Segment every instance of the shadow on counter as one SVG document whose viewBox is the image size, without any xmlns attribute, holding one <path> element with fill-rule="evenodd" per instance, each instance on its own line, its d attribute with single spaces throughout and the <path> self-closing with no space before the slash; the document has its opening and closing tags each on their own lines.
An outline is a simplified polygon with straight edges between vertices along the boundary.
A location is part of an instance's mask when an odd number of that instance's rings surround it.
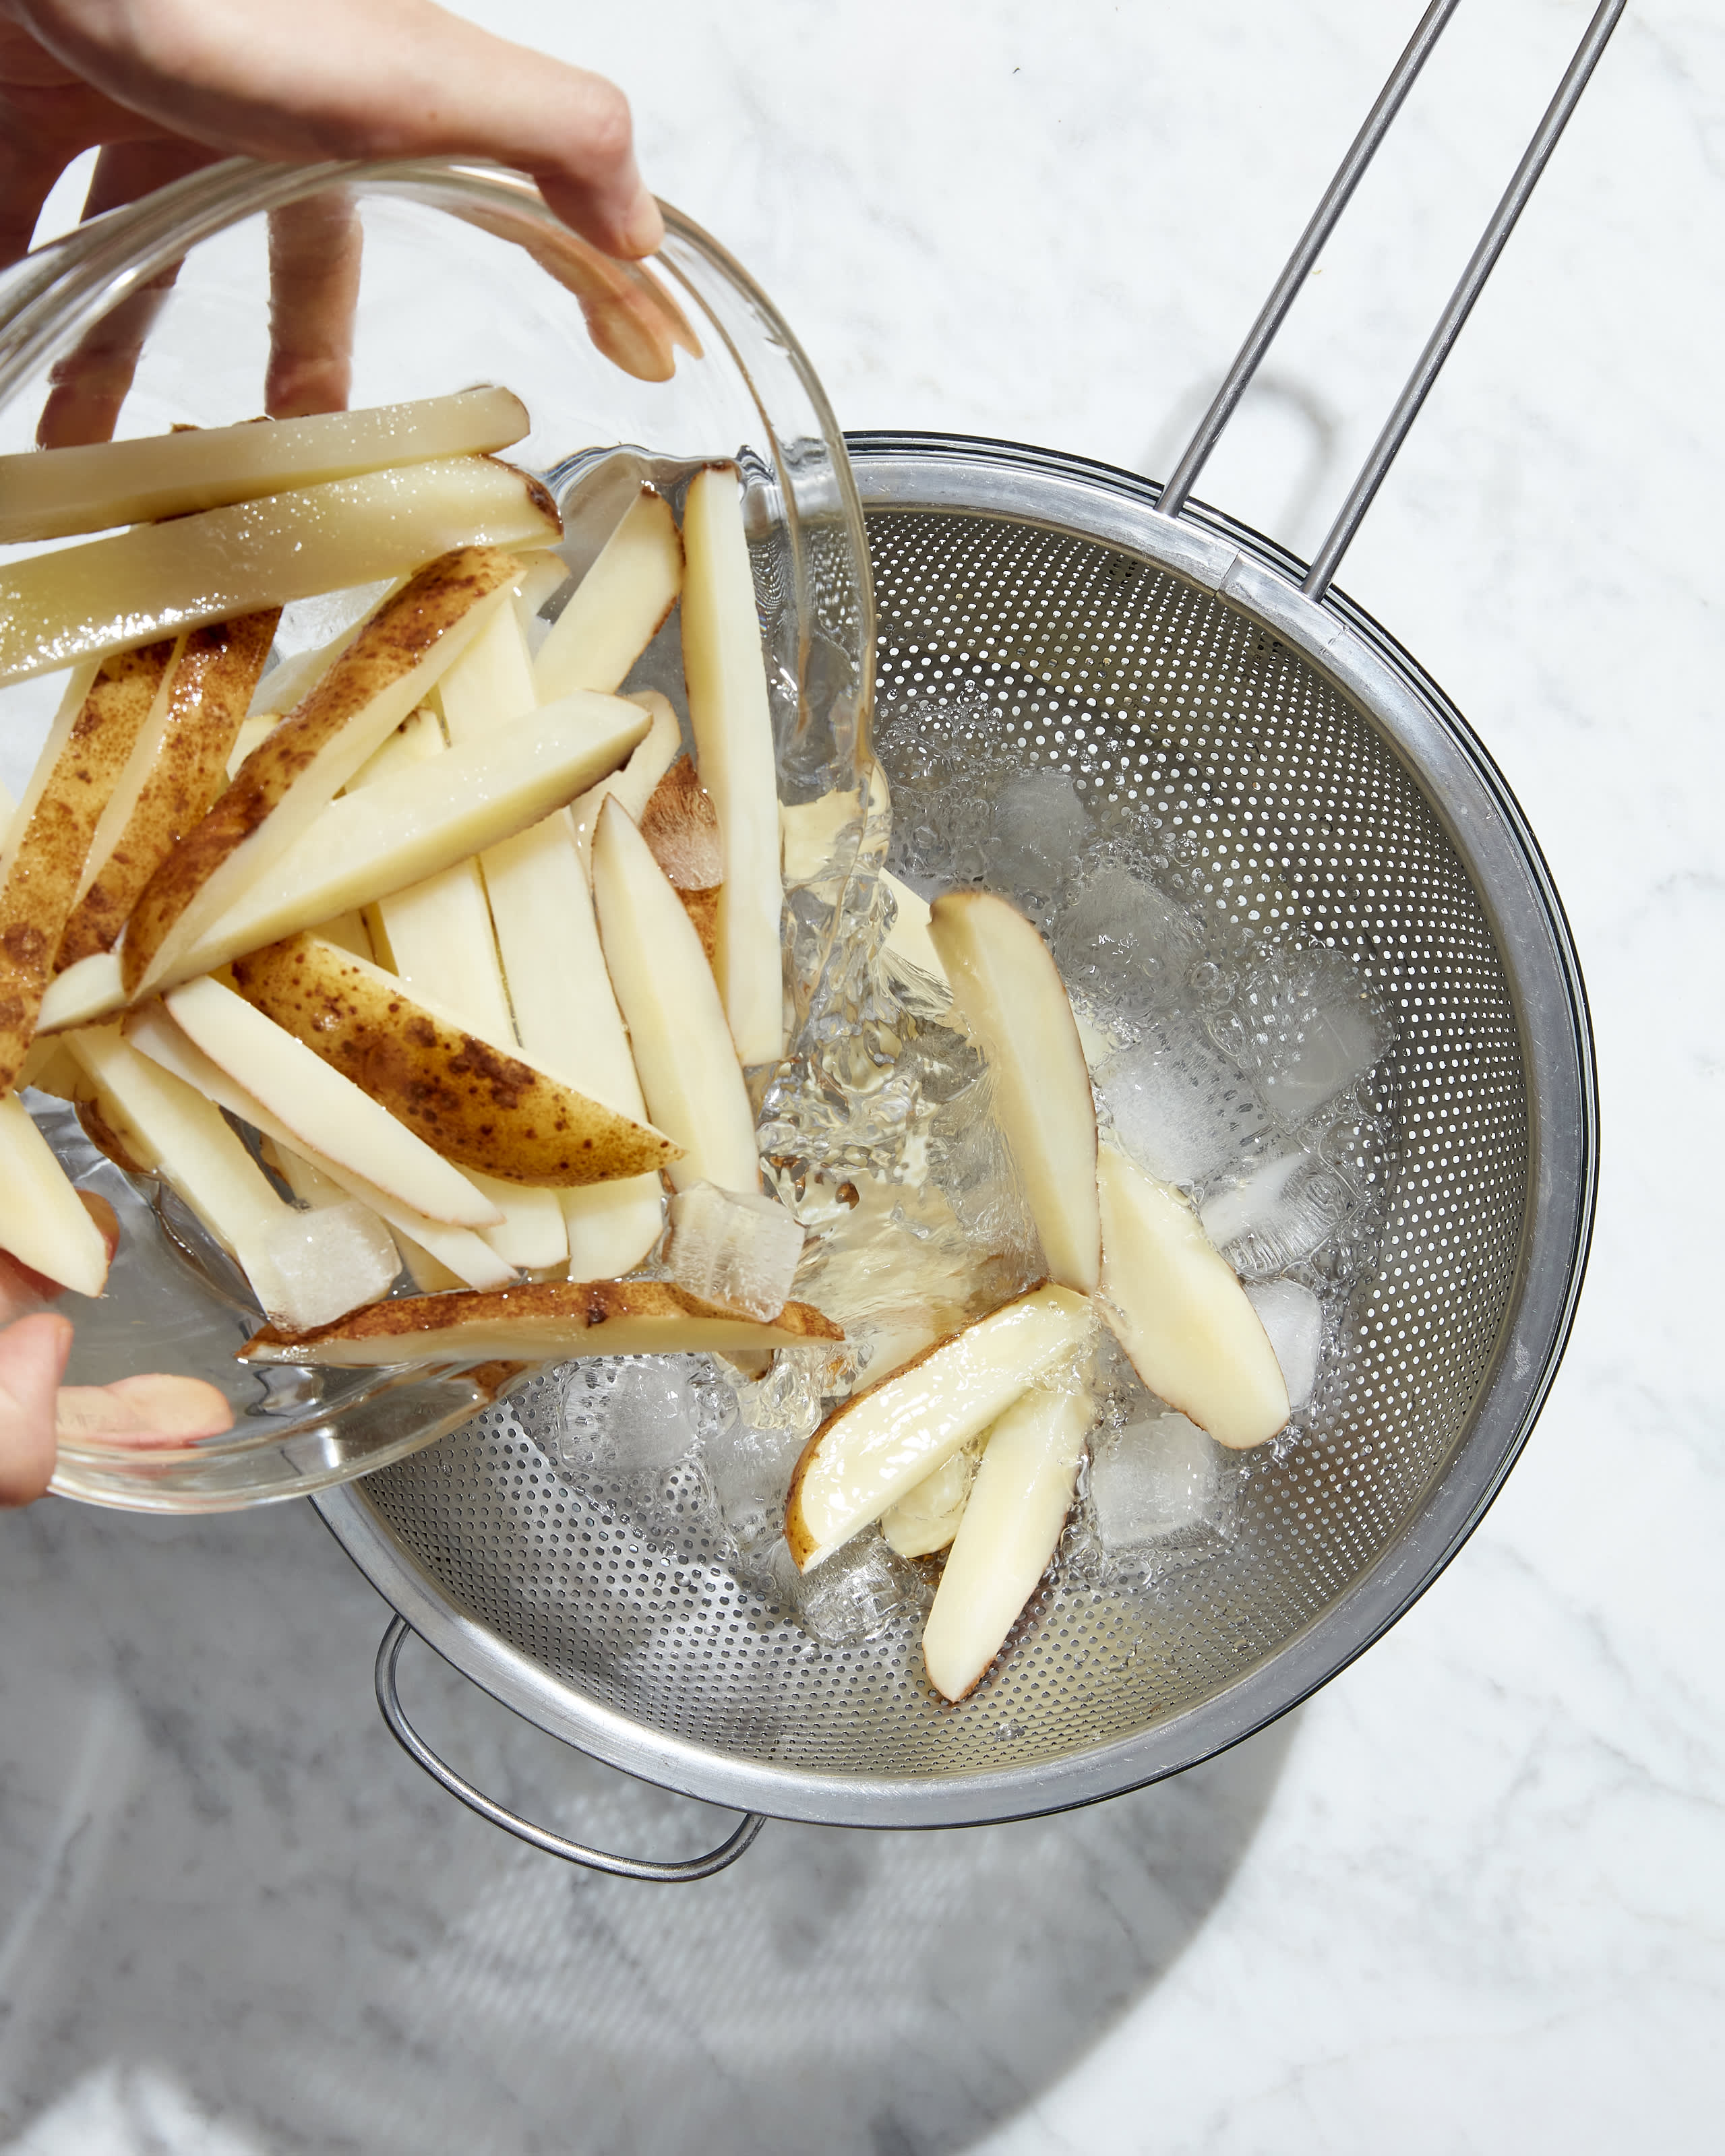
<svg viewBox="0 0 1725 2156">
<path fill-rule="evenodd" d="M 449 1799 L 398 1751 L 375 1714 L 369 1661 L 388 1613 L 303 1506 L 202 1522 L 141 1522 L 52 1502 L 0 1527 L 0 2148 L 27 2156 L 124 2156 L 165 2145 L 202 2156 L 459 2156 L 572 2149 L 712 2156 L 922 2156 L 970 2147 L 1069 2070 L 1173 1964 L 1221 1896 L 1268 1805 L 1293 1735 L 1293 1718 L 1178 1780 L 1074 1814 L 998 1827 L 921 1834 L 865 1834 L 773 1824 L 735 1869 L 691 1887 L 649 1887 L 583 1875 L 515 1843 Z M 680 1856 L 721 1839 L 727 1816 L 634 1784 L 557 1747 L 410 1646 L 403 1684 L 427 1737 L 506 1804 L 605 1846 Z"/>
</svg>

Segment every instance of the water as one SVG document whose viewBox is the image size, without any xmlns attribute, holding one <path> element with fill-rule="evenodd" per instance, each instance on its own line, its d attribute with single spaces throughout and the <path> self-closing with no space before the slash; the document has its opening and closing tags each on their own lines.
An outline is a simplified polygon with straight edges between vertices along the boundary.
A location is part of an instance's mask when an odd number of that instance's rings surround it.
<svg viewBox="0 0 1725 2156">
<path fill-rule="evenodd" d="M 806 1233 L 778 1203 L 756 1194 L 726 1191 L 702 1181 L 673 1196 L 669 1207 L 670 1237 L 666 1259 L 670 1280 L 683 1290 L 764 1322 L 776 1317 L 789 1296 Z"/>
<path fill-rule="evenodd" d="M 990 1074 L 948 1012 L 882 962 L 891 902 L 869 870 L 886 865 L 919 893 L 964 883 L 1000 891 L 1039 923 L 1072 993 L 1105 1130 L 1151 1173 L 1184 1189 L 1250 1291 L 1287 1379 L 1295 1416 L 1270 1455 L 1322 1435 L 1350 1296 L 1371 1268 L 1397 1166 L 1389 1025 L 1365 970 L 1349 954 L 1301 942 L 1288 882 L 1271 865 L 1260 880 L 1280 896 L 1255 926 L 1226 905 L 1224 838 L 1166 837 L 1147 810 L 1096 809 L 1078 773 L 1023 765 L 1024 751 L 981 705 L 901 701 L 881 710 L 875 737 L 893 776 L 893 808 L 870 808 L 852 876 L 793 887 L 786 901 L 795 1055 L 765 1080 L 758 1115 L 766 1182 L 802 1240 L 790 1290 L 845 1326 L 845 1345 L 781 1351 L 763 1372 L 696 1357 L 657 1364 L 576 1365 L 610 1374 L 570 1384 L 557 1454 L 567 1471 L 669 1537 L 698 1520 L 739 1578 L 829 1648 L 920 1626 L 942 1559 L 899 1557 L 874 1528 L 804 1578 L 782 1541 L 784 1495 L 803 1445 L 837 1403 L 1042 1276 L 1042 1253 L 993 1109 Z M 1106 1331 L 1096 1353 L 1091 1455 L 1056 1566 L 1087 1586 L 1154 1593 L 1158 1578 L 1214 1557 L 1234 1536 L 1255 1456 L 1229 1454 L 1147 1392 Z"/>
</svg>

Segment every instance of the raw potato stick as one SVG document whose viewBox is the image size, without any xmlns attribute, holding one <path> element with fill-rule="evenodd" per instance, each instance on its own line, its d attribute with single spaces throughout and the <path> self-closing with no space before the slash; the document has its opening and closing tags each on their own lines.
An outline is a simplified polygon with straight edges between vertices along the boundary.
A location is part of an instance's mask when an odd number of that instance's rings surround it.
<svg viewBox="0 0 1725 2156">
<path fill-rule="evenodd" d="M 803 1304 L 789 1303 L 772 1324 L 742 1317 L 660 1281 L 606 1281 L 533 1283 L 491 1294 L 396 1298 L 311 1332 L 295 1335 L 268 1327 L 242 1350 L 245 1360 L 367 1367 L 416 1361 L 451 1362 L 502 1357 L 544 1361 L 574 1357 L 744 1351 L 842 1339 L 842 1332 L 819 1312 Z"/>
<path fill-rule="evenodd" d="M 164 520 L 390 467 L 505 449 L 526 434 L 531 422 L 521 400 L 503 388 L 480 388 L 441 397 L 363 409 L 204 429 L 189 429 L 157 436 L 0 456 L 0 546 Z"/>
<path fill-rule="evenodd" d="M 685 569 L 682 607 L 684 669 L 701 780 L 715 805 L 725 869 L 717 907 L 714 968 L 739 1059 L 745 1066 L 778 1060 L 783 1047 L 783 994 L 780 935 L 783 896 L 775 745 L 752 575 L 742 522 L 741 480 L 735 466 L 718 465 L 699 471 L 691 483 L 684 513 Z"/>
<path fill-rule="evenodd" d="M 127 927 L 121 968 L 129 994 L 141 993 L 164 980 L 175 961 L 255 877 L 280 857 L 420 699 L 484 623 L 485 609 L 504 603 L 513 559 L 494 550 L 465 548 L 434 560 L 385 604 L 308 696 L 259 745 L 214 807 L 161 864 L 137 901 Z"/>
<path fill-rule="evenodd" d="M 75 908 L 62 937 L 55 969 L 114 946 L 138 897 L 167 855 L 207 813 L 228 782 L 227 761 L 275 634 L 280 609 L 272 608 L 190 631 L 177 646 L 164 685 L 105 808 L 90 850 Z"/>
<path fill-rule="evenodd" d="M 938 1343 L 917 1360 L 848 1400 L 814 1434 L 798 1463 L 787 1501 L 785 1533 L 793 1558 L 806 1571 L 870 1522 L 993 1422 L 1053 1364 L 1075 1354 L 1089 1337 L 1093 1321 L 1089 1298 L 1050 1284 L 1028 1292 Z"/>
<path fill-rule="evenodd" d="M 0 886 L 0 1095 L 10 1091 L 30 1045 L 57 949 L 75 902 L 79 880 L 101 815 L 162 685 L 173 646 L 161 642 L 105 662 L 78 705 L 57 722 L 38 767 L 46 771 L 20 815 L 17 843 L 8 847 Z"/>
<path fill-rule="evenodd" d="M 576 798 L 569 811 L 578 855 L 591 882 L 591 844 L 603 800 L 614 795 L 632 821 L 639 824 L 654 790 L 681 750 L 681 731 L 674 709 L 661 693 L 651 690 L 634 691 L 628 700 L 649 715 L 650 727 L 622 767 Z"/>
<path fill-rule="evenodd" d="M 949 1702 L 962 1699 L 974 1687 L 1000 1649 L 1054 1556 L 1070 1505 L 1094 1404 L 1086 1391 L 1034 1389 L 1024 1394 L 996 1422 L 989 1435 L 925 1627 L 922 1651 L 930 1682 Z"/>
<path fill-rule="evenodd" d="M 373 903 L 536 821 L 624 756 L 648 721 L 632 701 L 578 696 L 551 706 L 482 742 L 393 770 L 356 798 L 352 791 L 325 806 L 302 835 L 182 953 L 171 972 L 175 980 L 217 969 L 235 956 Z M 50 983 L 39 1021 L 39 1032 L 94 1022 L 123 1008 L 128 999 L 117 952 L 82 960 Z"/>
<path fill-rule="evenodd" d="M 393 575 L 448 552 L 478 547 L 544 546 L 561 536 L 555 511 L 540 483 L 491 459 L 465 457 L 372 474 L 174 520 L 34 557 L 0 570 L 0 681 L 17 680 L 208 623 Z"/>
<path fill-rule="evenodd" d="M 593 893 L 604 957 L 625 1024 L 646 1104 L 655 1124 L 676 1140 L 683 1156 L 669 1168 L 673 1186 L 680 1190 L 700 1181 L 751 1194 L 759 1190 L 759 1161 L 751 1106 L 711 968 L 676 893 L 655 861 L 638 829 L 614 798 L 601 810 L 593 850 Z"/>
<path fill-rule="evenodd" d="M 160 1003 L 151 1003 L 127 1019 L 124 1036 L 128 1045 L 188 1085 L 201 1096 L 250 1125 L 284 1150 L 303 1152 L 303 1143 L 188 1040 Z M 321 1156 L 307 1155 L 312 1164 L 379 1215 L 395 1232 L 417 1244 L 468 1286 L 492 1290 L 510 1281 L 512 1270 L 475 1231 L 433 1220 L 370 1182 Z"/>
<path fill-rule="evenodd" d="M 683 550 L 670 504 L 645 486 L 614 531 L 546 636 L 533 665 L 538 701 L 544 701 L 578 688 L 614 692 L 670 613 L 683 582 Z"/>
<path fill-rule="evenodd" d="M 0 1249 L 46 1279 L 92 1297 L 101 1294 L 109 1266 L 105 1241 L 46 1141 L 15 1093 L 0 1098 Z"/>
<path fill-rule="evenodd" d="M 395 977 L 305 935 L 236 960 L 232 973 L 239 993 L 415 1130 L 447 1160 L 510 1180 L 555 1188 L 637 1173 L 670 1163 L 679 1150 L 670 1137 L 582 1095 L 518 1055 L 475 1036 L 454 1014 L 425 998 L 410 996 Z"/>
<path fill-rule="evenodd" d="M 647 1110 L 599 942 L 588 880 L 567 814 L 557 813 L 483 853 L 480 862 L 517 1037 L 528 1056 L 578 1090 L 644 1122 Z M 560 1192 L 571 1276 L 594 1279 L 626 1272 L 640 1262 L 658 1239 L 664 1218 L 660 1177 L 652 1173 Z M 440 685 L 440 697 L 453 742 L 482 737 L 531 700 L 535 685 L 519 625 L 500 613 Z M 556 937 L 544 932 L 552 921 L 559 925 Z"/>
<path fill-rule="evenodd" d="M 1105 1147 L 1101 1154 L 1098 1178 L 1102 1235 L 1101 1307 L 1145 1385 L 1224 1445 L 1243 1450 L 1266 1441 L 1284 1426 L 1290 1413 L 1286 1383 L 1264 1327 L 1237 1277 L 1209 1242 L 1196 1214 L 1178 1192 L 1151 1178 L 1118 1151 Z"/>
<path fill-rule="evenodd" d="M 1084 1293 L 1094 1291 L 1099 1277 L 1101 1235 L 1096 1191 L 1097 1137 L 1091 1080 L 1067 995 L 1052 957 L 1034 926 L 1004 900 L 981 891 L 946 892 L 933 906 L 928 929 L 960 1014 L 993 1070 L 997 1113 L 1025 1188 L 1052 1279 Z"/>
<path fill-rule="evenodd" d="M 234 990 L 207 976 L 170 992 L 163 999 L 169 1014 L 187 1037 L 297 1139 L 302 1147 L 376 1183 L 418 1211 L 451 1224 L 483 1229 L 497 1223 L 500 1209 L 456 1168 L 361 1089 Z"/>
<path fill-rule="evenodd" d="M 415 994 L 434 993 L 481 1039 L 514 1047 L 515 1035 L 478 862 L 470 858 L 377 903 L 376 911 L 389 953 L 389 969 Z M 501 1222 L 483 1231 L 499 1255 L 520 1270 L 542 1270 L 567 1265 L 569 1245 L 557 1194 L 548 1190 L 509 1184 L 470 1169 L 478 1188 L 500 1209 Z M 420 711 L 394 738 L 404 757 L 424 762 L 445 753 L 442 729 L 432 711 Z M 482 644 L 498 629 L 516 633 L 513 608 L 498 608 L 477 642 Z M 385 763 L 382 751 L 367 770 Z"/>
</svg>

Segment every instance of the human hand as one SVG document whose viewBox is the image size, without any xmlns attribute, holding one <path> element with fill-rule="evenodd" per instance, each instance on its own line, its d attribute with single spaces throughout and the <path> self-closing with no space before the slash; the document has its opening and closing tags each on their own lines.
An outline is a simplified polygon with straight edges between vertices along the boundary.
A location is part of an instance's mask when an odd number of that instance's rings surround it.
<svg viewBox="0 0 1725 2156">
<path fill-rule="evenodd" d="M 143 1374 L 101 1387 L 60 1385 L 73 1340 L 73 1323 L 61 1313 L 31 1306 L 53 1299 L 61 1291 L 15 1259 L 0 1252 L 0 1508 L 28 1504 L 47 1491 L 54 1470 L 59 1441 L 64 1438 L 140 1446 L 183 1444 L 219 1433 L 232 1425 L 232 1409 L 217 1389 L 200 1380 L 157 1373 Z M 105 1200 L 81 1193 L 109 1244 L 110 1257 L 118 1240 L 117 1221 Z"/>
<path fill-rule="evenodd" d="M 491 158 L 530 172 L 554 213 L 603 254 L 628 260 L 651 253 L 664 238 L 661 218 L 636 168 L 627 100 L 605 80 L 495 37 L 420 0 L 0 0 L 0 270 L 27 253 L 44 201 L 68 163 L 90 146 L 101 148 L 83 213 L 86 218 L 122 205 L 221 157 L 240 154 L 281 163 L 453 154 Z M 272 348 L 264 404 L 275 418 L 335 408 L 346 403 L 351 325 L 359 275 L 358 225 L 338 194 L 297 203 L 271 216 Z M 38 436 L 45 447 L 108 439 L 149 325 L 177 271 L 170 270 L 116 307 L 60 367 Z"/>
</svg>

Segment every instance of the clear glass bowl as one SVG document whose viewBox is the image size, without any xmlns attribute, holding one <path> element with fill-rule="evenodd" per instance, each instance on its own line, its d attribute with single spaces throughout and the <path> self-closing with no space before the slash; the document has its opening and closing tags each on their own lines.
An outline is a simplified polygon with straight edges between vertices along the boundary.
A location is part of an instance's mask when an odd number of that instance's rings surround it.
<svg viewBox="0 0 1725 2156">
<path fill-rule="evenodd" d="M 695 225 L 668 208 L 664 249 L 647 265 L 609 263 L 557 223 L 522 177 L 480 164 L 419 161 L 295 171 L 234 162 L 196 175 L 47 246 L 0 278 L 0 451 L 30 449 L 46 402 L 80 351 L 121 380 L 143 333 L 116 432 L 128 436 L 244 420 L 262 410 L 270 345 L 269 213 L 340 187 L 357 207 L 363 237 L 350 402 L 357 408 L 499 382 L 526 400 L 533 431 L 506 455 L 546 480 L 566 514 L 565 558 L 583 567 L 639 477 L 672 492 L 692 467 L 721 456 L 740 463 L 778 743 L 782 797 L 792 802 L 855 783 L 865 754 L 874 624 L 862 519 L 842 439 L 814 372 L 786 325 L 738 265 Z M 459 1424 L 489 1399 L 485 1376 L 250 1368 L 234 1355 L 259 1319 L 242 1276 L 162 1185 L 124 1173 L 90 1144 L 67 1104 L 33 1092 L 26 1102 L 78 1183 L 113 1204 L 123 1232 L 103 1298 L 63 1298 L 75 1328 L 69 1383 L 91 1384 L 153 1370 L 201 1377 L 223 1390 L 235 1417 L 225 1435 L 177 1446 L 62 1440 L 54 1489 L 91 1502 L 151 1511 L 218 1511 L 302 1495 L 395 1460 Z M 0 775 L 16 793 L 26 780 L 63 685 L 53 675 L 0 690 Z M 317 600 L 287 609 L 276 648 L 285 656 L 341 626 Z M 634 676 L 682 700 L 675 643 L 661 636 Z"/>
</svg>

